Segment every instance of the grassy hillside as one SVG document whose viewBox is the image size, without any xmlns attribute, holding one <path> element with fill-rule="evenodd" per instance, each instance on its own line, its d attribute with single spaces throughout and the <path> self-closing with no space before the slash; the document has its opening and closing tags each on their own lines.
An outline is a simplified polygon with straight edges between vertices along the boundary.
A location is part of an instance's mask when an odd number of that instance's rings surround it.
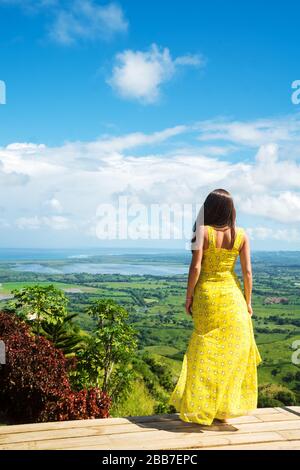
<svg viewBox="0 0 300 470">
<path fill-rule="evenodd" d="M 127 276 L 123 275 L 67 274 L 39 274 L 24 272 L 13 273 L 9 265 L 1 264 L 0 269 L 0 294 L 9 294 L 13 289 L 34 283 L 52 283 L 66 291 L 70 301 L 70 310 L 79 314 L 78 321 L 80 327 L 88 331 L 92 325 L 92 321 L 83 311 L 92 298 L 112 298 L 125 307 L 129 311 L 131 323 L 138 332 L 139 346 L 139 355 L 147 353 L 157 360 L 162 362 L 171 373 L 175 384 L 179 374 L 183 357 L 193 326 L 192 319 L 184 313 L 184 303 L 186 280 L 186 275 L 162 276 L 137 275 Z M 268 383 L 283 384 L 294 391 L 300 403 L 299 376 L 299 365 L 293 364 L 291 359 L 293 351 L 292 347 L 293 341 L 300 339 L 300 253 L 278 252 L 280 253 L 254 253 L 253 258 L 254 286 L 253 304 L 254 314 L 253 321 L 256 339 L 263 361 L 258 371 L 260 384 Z M 115 406 L 113 411 L 114 415 L 131 414 L 147 414 L 159 404 L 169 392 L 155 378 L 153 387 L 145 382 L 141 367 L 140 376 L 136 381 L 129 400 Z M 171 263 L 186 263 L 188 259 L 177 259 L 172 255 Z M 158 262 L 153 255 L 142 262 Z M 168 263 L 167 255 L 162 261 Z M 136 262 L 136 257 L 130 260 Z"/>
</svg>

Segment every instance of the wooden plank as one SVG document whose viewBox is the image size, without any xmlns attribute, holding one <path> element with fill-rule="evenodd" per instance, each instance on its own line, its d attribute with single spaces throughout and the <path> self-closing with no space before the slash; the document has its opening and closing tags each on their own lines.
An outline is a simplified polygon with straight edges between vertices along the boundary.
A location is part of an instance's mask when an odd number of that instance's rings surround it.
<svg viewBox="0 0 300 470">
<path fill-rule="evenodd" d="M 106 425 L 117 425 L 126 424 L 129 422 L 137 423 L 160 422 L 179 419 L 179 413 L 173 413 L 175 414 L 170 414 L 146 416 L 140 416 L 116 418 L 95 419 L 85 420 L 62 421 L 56 422 L 38 423 L 14 425 L 0 427 L 0 434 L 6 434 L 20 432 L 28 432 L 42 430 L 52 430 L 64 428 L 92 427 Z M 260 415 L 263 414 L 272 412 L 276 414 L 275 408 L 256 409 L 253 414 L 230 419 L 230 423 L 251 422 L 259 420 Z"/>
<path fill-rule="evenodd" d="M 169 432 L 171 436 L 176 432 L 180 432 L 184 435 L 197 434 L 206 432 L 212 435 L 220 435 L 238 428 L 239 433 L 268 431 L 274 430 L 275 426 L 273 421 L 248 423 L 243 423 L 236 428 L 226 425 L 220 425 L 208 428 L 195 424 L 183 423 L 179 421 L 170 421 L 158 426 L 152 423 L 148 423 L 148 426 L 142 425 L 142 426 L 132 423 L 116 426 L 104 426 L 73 429 L 68 429 L 23 433 L 19 433 L 4 435 L 0 436 L 0 446 L 7 444 L 15 444 L 25 442 L 55 440 L 74 437 L 96 437 L 105 435 L 110 436 L 123 434 L 123 440 L 127 437 L 135 439 L 140 439 L 144 433 L 146 439 L 150 438 L 149 432 L 155 436 L 161 429 L 165 433 Z M 276 431 L 300 429 L 300 419 L 281 421 L 276 421 Z"/>
<path fill-rule="evenodd" d="M 288 406 L 286 407 L 292 410 L 300 413 L 300 406 Z"/>
<path fill-rule="evenodd" d="M 100 426 L 113 425 L 119 425 L 131 423 L 166 422 L 173 420 L 179 420 L 179 416 L 178 412 L 173 414 L 145 416 L 140 416 L 116 418 L 82 420 L 78 420 L 57 422 L 38 423 L 14 425 L 0 427 L 0 434 L 6 434 L 20 432 L 25 432 L 61 429 L 62 428 L 75 428 Z M 247 415 L 231 419 L 230 422 L 234 424 L 238 423 L 259 421 L 262 414 L 267 414 L 271 413 L 280 416 L 280 412 L 284 412 L 284 410 L 277 410 L 274 408 L 266 408 L 262 409 L 258 409 L 251 415 Z"/>
<path fill-rule="evenodd" d="M 274 407 L 268 407 L 266 408 L 258 408 L 251 413 L 251 415 L 258 416 L 263 415 L 261 414 L 266 414 L 277 411 L 279 412 L 281 411 L 277 408 L 279 407 L 272 408 Z"/>
<path fill-rule="evenodd" d="M 61 427 L 55 430 L 43 429 L 42 430 L 38 424 L 39 431 L 31 427 L 30 432 L 4 433 L 0 433 L 0 444 L 38 440 L 59 438 L 77 436 L 80 434 L 82 436 L 105 435 L 125 433 L 144 432 L 156 431 L 160 429 L 169 430 L 174 432 L 178 431 L 199 432 L 203 432 L 208 429 L 195 423 L 185 423 L 178 419 L 176 420 L 170 420 L 162 422 L 152 422 L 135 424 L 127 421 L 126 424 L 121 424 L 117 426 L 110 426 L 109 424 L 106 426 L 93 426 L 78 428 L 67 428 Z M 235 430 L 235 427 L 223 424 L 219 424 L 210 427 L 208 431 L 219 431 L 221 432 Z M 245 422 L 256 422 L 256 420 L 248 420 Z"/>
<path fill-rule="evenodd" d="M 300 420 L 288 420 L 284 421 L 278 420 L 280 421 L 271 421 L 265 422 L 261 421 L 260 423 L 243 423 L 239 425 L 235 425 L 236 429 L 235 434 L 240 434 L 261 432 L 274 431 L 289 430 L 300 429 Z M 210 429 L 204 430 L 211 435 L 219 435 L 224 433 L 224 428 L 220 427 L 218 430 Z"/>
<path fill-rule="evenodd" d="M 275 431 L 295 429 L 299 429 L 300 425 L 300 421 L 298 420 L 288 420 L 284 421 L 276 421 L 262 422 L 258 424 L 256 423 L 248 423 L 242 424 L 238 426 L 238 432 L 255 432 L 270 431 L 275 430 Z M 211 432 L 214 433 L 214 431 Z"/>
<path fill-rule="evenodd" d="M 236 425 L 244 423 L 252 423 L 256 422 L 257 423 L 261 422 L 261 417 L 259 417 L 252 415 L 247 415 L 237 418 L 232 418 L 228 420 L 229 423 L 235 426 Z"/>
<path fill-rule="evenodd" d="M 287 412 L 284 413 L 276 413 L 264 414 L 260 415 L 260 420 L 263 422 L 272 422 L 281 421 L 298 420 L 300 419 L 297 415 Z"/>
<path fill-rule="evenodd" d="M 290 408 L 286 408 L 285 412 L 286 411 L 295 415 L 299 417 L 300 417 L 300 412 L 292 409 Z"/>
<path fill-rule="evenodd" d="M 193 440 L 198 442 L 203 437 L 216 441 L 220 438 L 222 443 L 229 442 L 227 438 L 224 442 L 224 432 L 219 431 L 221 427 L 212 435 L 210 431 L 204 433 L 199 427 L 192 431 L 181 430 L 172 428 L 168 430 L 150 430 L 146 433 L 136 432 L 123 433 L 121 434 L 117 433 L 108 435 L 84 435 L 78 430 L 67 437 L 66 435 L 62 436 L 57 432 L 50 434 L 41 433 L 41 437 L 29 440 L 27 436 L 23 437 L 23 441 L 10 440 L 0 445 L 0 449 L 31 449 L 33 445 L 38 449 L 47 449 L 51 448 L 56 449 L 72 447 L 91 445 L 95 443 L 99 445 L 103 443 L 103 438 L 109 439 L 109 443 L 115 447 L 115 445 L 131 446 L 142 445 L 143 443 L 152 445 L 153 441 L 157 441 L 160 446 L 163 440 L 167 440 L 172 441 L 175 437 L 180 439 L 180 442 Z M 17 435 L 21 440 L 23 436 Z M 106 439 L 104 442 L 107 443 Z"/>
<path fill-rule="evenodd" d="M 183 422 L 178 416 L 174 419 L 166 419 L 140 422 L 136 420 L 133 421 L 126 419 L 119 423 L 111 423 L 109 419 L 99 420 L 87 420 L 67 422 L 31 424 L 25 427 L 22 425 L 16 425 L 4 427 L 3 432 L 0 426 L 0 444 L 2 437 L 11 435 L 13 439 L 16 435 L 27 436 L 28 439 L 34 439 L 37 433 L 39 436 L 45 433 L 53 433 L 66 431 L 66 436 L 68 431 L 80 432 L 81 429 L 86 430 L 82 433 L 89 432 L 88 429 L 95 429 L 104 434 L 109 434 L 125 432 L 131 432 L 137 430 L 141 432 L 151 429 L 175 429 L 180 428 L 185 429 L 196 430 L 203 429 L 200 424 Z M 243 417 L 246 418 L 240 421 L 242 423 L 257 423 L 261 422 L 258 418 L 252 417 Z M 210 429 L 219 429 L 222 424 L 213 424 Z M 234 425 L 239 422 L 236 418 Z M 55 426 L 48 426 L 48 424 L 55 424 Z"/>
<path fill-rule="evenodd" d="M 295 440 L 299 439 L 300 441 L 300 426 L 299 429 L 289 430 L 283 431 L 279 431 L 279 434 L 283 436 L 286 440 Z"/>
<path fill-rule="evenodd" d="M 185 425 L 193 425 L 200 426 L 195 423 L 185 423 L 179 419 L 179 414 L 171 414 L 169 415 L 158 415 L 137 417 L 121 418 L 113 418 L 69 421 L 59 422 L 39 423 L 31 424 L 15 425 L 0 427 L 0 435 L 30 432 L 64 429 L 105 426 L 120 426 L 125 424 L 152 423 L 171 423 L 177 421 L 182 423 Z M 235 425 L 238 424 L 260 422 L 263 418 L 264 415 L 270 416 L 269 421 L 275 420 L 274 421 L 283 419 L 281 415 L 286 414 L 291 419 L 297 419 L 297 416 L 284 410 L 276 412 L 273 408 L 265 408 L 263 413 L 256 413 L 256 415 L 247 415 L 229 420 L 229 424 Z M 273 410 L 270 414 L 269 410 Z"/>
<path fill-rule="evenodd" d="M 9 444 L 0 447 L 3 450 L 55 450 L 78 449 L 80 448 L 85 449 L 93 447 L 94 449 L 105 448 L 108 450 L 119 449 L 149 449 L 154 448 L 159 449 L 162 445 L 161 439 L 153 442 L 151 439 L 145 441 L 143 440 L 132 440 L 129 442 L 121 437 L 119 439 L 112 443 L 108 437 L 103 438 L 87 437 L 89 438 L 73 439 L 69 439 L 45 441 L 28 442 L 16 444 Z M 211 438 L 209 442 L 211 445 L 216 443 L 227 444 L 228 440 L 218 437 L 217 437 L 212 440 Z M 178 441 L 182 444 L 183 440 L 178 437 Z M 167 444 L 165 448 L 170 448 Z M 156 447 L 153 446 L 156 442 Z"/>
<path fill-rule="evenodd" d="M 64 428 L 76 428 L 93 426 L 116 425 L 125 424 L 133 422 L 135 423 L 152 422 L 162 422 L 167 421 L 171 419 L 178 419 L 178 414 L 158 415 L 134 417 L 112 418 L 96 419 L 84 420 L 62 421 L 51 422 L 43 423 L 38 423 L 14 425 L 5 426 L 0 428 L 0 434 L 4 434 L 20 432 L 28 432 L 42 430 L 52 430 Z"/>
<path fill-rule="evenodd" d="M 297 410 L 293 410 L 293 407 L 281 406 L 283 407 L 276 407 L 273 409 L 287 415 L 289 414 L 293 414 L 297 415 L 298 414 Z M 295 408 L 297 408 L 296 406 Z"/>
<path fill-rule="evenodd" d="M 0 445 L 0 450 L 63 450 L 68 446 L 72 446 L 82 442 L 83 445 L 85 445 L 89 442 L 102 446 L 107 449 L 110 449 L 110 442 L 109 437 L 105 436 L 96 436 L 83 437 L 79 436 L 79 437 L 60 439 L 55 439 L 34 441 L 30 441 L 15 443 L 9 443 Z"/>
<path fill-rule="evenodd" d="M 248 415 L 229 420 L 229 424 L 221 424 L 208 427 L 199 425 L 195 423 L 187 423 L 180 420 L 178 414 L 120 418 L 44 423 L 0 427 L 0 449 L 28 450 L 33 449 L 104 449 L 108 450 L 119 449 L 149 449 L 217 449 L 268 448 L 276 449 L 283 445 L 290 449 L 299 448 L 300 436 L 300 417 L 285 409 L 277 407 L 255 410 L 254 415 Z M 300 407 L 290 407 L 297 411 Z"/>
<path fill-rule="evenodd" d="M 263 442 L 269 440 L 284 440 L 284 437 L 274 431 L 268 432 L 261 432 L 257 431 L 256 433 L 248 433 L 240 434 L 236 433 L 224 434 L 215 434 L 211 435 L 210 432 L 196 435 L 194 434 L 181 433 L 174 436 L 174 433 L 159 433 L 155 432 L 149 441 L 149 434 L 134 438 L 132 435 L 126 435 L 118 436 L 116 435 L 110 436 L 111 445 L 110 449 L 134 449 L 138 448 L 157 449 L 177 449 L 200 447 L 206 446 L 213 442 L 216 445 L 221 445 L 226 439 L 226 445 L 243 442 L 243 443 L 261 441 Z M 88 443 L 88 448 L 94 448 L 90 443 Z M 84 448 L 87 446 L 81 446 L 78 448 Z"/>
<path fill-rule="evenodd" d="M 82 442 L 88 442 L 88 439 L 101 443 L 101 437 L 108 437 L 113 435 L 112 433 L 108 435 L 98 435 L 97 430 L 89 428 L 87 431 L 92 433 L 88 434 L 83 433 L 83 429 L 73 430 L 66 430 L 63 434 L 58 431 L 52 432 L 42 432 L 39 434 L 32 436 L 33 433 L 22 435 L 19 434 L 15 435 L 9 435 L 7 440 L 0 445 L 0 449 L 9 446 L 13 446 L 23 448 L 30 448 L 31 443 L 34 442 L 38 445 L 42 446 L 44 441 L 48 449 L 49 445 L 56 448 L 62 444 L 69 442 L 72 438 L 77 445 L 79 439 Z M 132 423 L 128 427 L 127 432 L 119 433 L 115 433 L 118 439 L 133 435 L 133 439 L 141 440 L 143 435 L 145 440 L 151 440 L 153 436 L 159 433 L 169 433 L 165 430 L 159 431 L 158 430 L 149 428 L 146 432 L 140 432 L 138 426 L 136 429 Z M 171 437 L 176 431 L 176 427 L 172 427 L 170 432 Z"/>
<path fill-rule="evenodd" d="M 40 433 L 40 437 L 32 440 L 28 439 L 32 434 L 24 436 L 16 435 L 19 440 L 13 439 L 9 439 L 0 445 L 0 449 L 6 449 L 10 448 L 19 449 L 31 449 L 32 443 L 38 448 L 53 448 L 57 449 L 67 447 L 65 446 L 92 445 L 93 443 L 102 444 L 102 437 L 108 438 L 111 444 L 118 442 L 125 445 L 132 443 L 149 443 L 158 438 L 160 443 L 162 439 L 171 439 L 180 435 L 180 440 L 189 439 L 193 436 L 197 441 L 204 433 L 200 426 L 188 431 L 186 428 L 176 428 L 173 426 L 169 429 L 150 429 L 146 432 L 133 431 L 126 433 L 115 433 L 107 435 L 98 435 L 95 433 L 92 435 L 84 435 L 78 430 L 74 430 L 70 436 L 58 434 L 58 430 L 51 434 Z M 224 431 L 214 436 L 214 440 L 225 434 Z M 217 428 L 222 429 L 223 425 Z M 207 433 L 209 438 L 211 433 Z"/>
<path fill-rule="evenodd" d="M 74 437 L 102 436 L 115 432 L 120 433 L 113 426 L 110 428 L 110 432 L 108 432 L 108 428 L 101 426 L 97 427 L 73 428 L 63 429 L 54 431 L 50 430 L 33 432 L 10 434 L 0 436 L 0 445 L 8 444 L 13 443 L 19 443 L 24 442 L 48 440 L 53 439 L 53 440 Z M 131 424 L 126 425 L 122 425 L 121 433 L 130 432 L 132 427 L 132 431 L 137 431 L 139 430 L 138 426 Z"/>
<path fill-rule="evenodd" d="M 141 435 L 142 433 L 157 432 L 158 430 L 162 430 L 176 432 L 180 431 L 199 432 L 203 432 L 203 428 L 195 424 L 183 423 L 180 421 L 173 421 L 169 421 L 164 423 L 153 423 L 149 422 L 146 427 L 144 423 L 139 425 L 134 423 L 128 423 L 117 426 L 99 426 L 76 428 L 65 428 L 53 430 L 42 430 L 35 432 L 34 431 L 22 433 L 12 433 L 0 435 L 0 444 L 15 443 L 35 440 L 36 441 L 40 440 L 59 439 L 71 437 L 76 437 L 80 436 L 84 437 L 89 436 L 96 436 L 117 434 L 118 435 L 123 434 L 125 435 L 133 433 L 136 435 Z M 214 430 L 225 430 L 223 425 L 214 426 Z"/>
<path fill-rule="evenodd" d="M 229 443 L 235 439 L 241 439 L 236 436 L 241 436 L 242 440 L 244 435 L 259 433 L 277 432 L 277 439 L 279 440 L 283 437 L 278 434 L 277 427 L 274 429 L 269 425 L 273 423 L 262 423 L 261 425 L 254 427 L 248 428 L 249 425 L 245 425 L 244 432 L 239 432 L 239 431 L 227 433 L 220 431 L 209 431 L 202 433 L 180 433 L 179 437 L 182 442 L 187 440 L 189 442 L 196 440 L 196 442 L 202 442 L 203 440 L 210 439 L 221 438 L 226 439 Z M 161 446 L 162 444 L 162 440 L 168 440 L 167 446 L 178 436 L 174 436 L 174 432 L 169 432 L 165 431 L 162 433 L 156 430 L 151 437 L 151 444 L 159 437 Z M 134 436 L 134 434 L 128 434 L 126 435 L 122 435 L 122 443 L 126 444 L 126 443 L 130 444 L 143 441 L 147 441 L 151 434 L 144 435 L 144 434 Z M 286 423 L 280 422 L 281 430 L 299 429 L 299 422 L 297 424 L 293 421 Z M 111 435 L 109 439 L 113 442 L 119 441 L 121 436 Z"/>
<path fill-rule="evenodd" d="M 226 445 L 245 443 L 246 444 L 250 442 L 254 443 L 259 442 L 277 442 L 280 440 L 284 441 L 284 438 L 275 432 L 271 432 L 267 433 L 247 434 L 228 437 L 218 437 L 206 435 L 194 436 L 182 436 L 180 435 L 167 440 L 162 437 L 143 442 L 132 441 L 125 443 L 122 439 L 113 443 L 110 448 L 111 450 L 120 449 L 139 449 L 168 450 L 172 449 L 175 450 L 202 449 L 211 445 L 217 446 L 222 445 L 226 442 Z M 96 449 L 98 446 L 89 446 L 87 447 L 77 447 L 77 449 Z"/>
<path fill-rule="evenodd" d="M 148 450 L 159 450 L 182 449 L 184 445 L 188 448 L 199 447 L 204 447 L 208 445 L 229 445 L 229 441 L 226 437 L 220 436 L 199 435 L 183 436 L 179 434 L 179 435 L 169 437 L 165 436 L 165 438 L 161 436 L 154 437 L 150 440 L 140 440 L 140 441 L 129 439 L 124 441 L 123 437 L 118 440 L 111 437 L 111 450 L 124 450 L 126 449 L 131 450 L 139 449 Z"/>
<path fill-rule="evenodd" d="M 232 448 L 231 447 L 235 445 L 249 444 L 254 445 L 258 443 L 264 443 L 284 441 L 285 439 L 276 432 L 266 432 L 262 433 L 258 433 L 252 434 L 253 433 L 243 434 L 238 434 L 233 436 L 229 438 L 229 442 L 228 447 Z M 188 446 L 182 447 L 177 447 L 176 450 L 185 449 L 185 450 L 194 449 L 204 449 L 208 447 L 208 441 L 200 444 L 196 444 L 195 446 L 189 447 Z M 214 444 L 214 447 L 221 447 L 219 446 Z"/>
<path fill-rule="evenodd" d="M 267 432 L 265 433 L 247 434 L 228 437 L 213 437 L 205 435 L 200 437 L 194 436 L 185 439 L 181 436 L 174 437 L 171 439 L 166 440 L 160 437 L 159 439 L 152 439 L 151 441 L 139 442 L 129 441 L 125 442 L 122 438 L 111 443 L 110 450 L 122 450 L 126 449 L 130 450 L 139 449 L 165 450 L 202 449 L 211 446 L 228 446 L 240 444 L 268 442 L 277 442 L 281 440 L 284 441 L 284 437 L 275 432 Z M 67 449 L 82 450 L 86 449 L 89 450 L 95 450 L 99 448 L 97 445 L 87 445 L 89 446 L 70 447 Z"/>
</svg>

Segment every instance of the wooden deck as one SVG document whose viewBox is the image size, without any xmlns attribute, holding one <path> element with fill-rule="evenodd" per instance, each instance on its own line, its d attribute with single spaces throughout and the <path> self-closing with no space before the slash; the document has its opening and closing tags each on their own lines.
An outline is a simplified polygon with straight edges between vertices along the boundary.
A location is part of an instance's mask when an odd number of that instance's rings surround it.
<svg viewBox="0 0 300 470">
<path fill-rule="evenodd" d="M 138 449 L 157 450 L 177 450 L 199 449 L 203 450 L 260 449 L 295 449 L 300 450 L 300 407 L 283 407 L 258 409 L 251 415 L 230 420 L 230 424 L 215 425 L 209 428 L 194 424 L 185 423 L 180 420 L 177 414 L 122 418 L 113 418 L 98 420 L 89 420 L 45 423 L 25 425 L 4 426 L 0 427 L 0 450 L 43 450 L 66 449 L 83 450 L 87 449 L 102 450 L 134 450 Z"/>
</svg>

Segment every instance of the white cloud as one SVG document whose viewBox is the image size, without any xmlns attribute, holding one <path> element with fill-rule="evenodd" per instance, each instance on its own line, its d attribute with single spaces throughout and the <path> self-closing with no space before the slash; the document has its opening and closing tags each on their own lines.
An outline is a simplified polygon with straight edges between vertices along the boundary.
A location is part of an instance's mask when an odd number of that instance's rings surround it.
<svg viewBox="0 0 300 470">
<path fill-rule="evenodd" d="M 112 137 L 104 137 L 95 142 L 87 143 L 86 148 L 87 152 L 95 152 L 96 151 L 103 154 L 111 154 L 115 152 L 120 152 L 138 147 L 144 145 L 149 145 L 161 143 L 171 138 L 184 133 L 184 132 L 188 131 L 188 126 L 180 125 L 174 127 L 165 129 L 151 134 L 147 134 L 139 132 L 128 134 L 124 136 Z"/>
<path fill-rule="evenodd" d="M 257 148 L 258 146 L 272 142 L 282 142 L 286 143 L 290 141 L 300 141 L 300 123 L 299 116 L 295 115 L 279 119 L 260 119 L 246 122 L 221 119 L 217 119 L 198 123 L 198 128 L 200 132 L 199 141 L 215 140 L 223 140 L 238 144 Z"/>
<path fill-rule="evenodd" d="M 105 5 L 100 5 L 91 0 L 75 0 L 70 3 L 68 8 L 60 9 L 56 12 L 55 19 L 50 29 L 50 37 L 55 41 L 61 44 L 68 45 L 72 44 L 79 40 L 109 39 L 115 34 L 121 32 L 126 32 L 128 27 L 128 23 L 120 6 L 114 3 L 109 3 Z"/>
<path fill-rule="evenodd" d="M 260 226 L 255 227 L 247 227 L 246 230 L 251 239 L 256 240 L 275 240 L 282 241 L 286 243 L 295 242 L 300 242 L 300 230 L 296 228 L 290 229 L 291 228 L 276 229 L 268 227 Z"/>
<path fill-rule="evenodd" d="M 293 193 L 290 191 L 283 191 L 275 195 L 261 194 L 257 195 L 257 194 L 244 198 L 240 203 L 240 207 L 245 213 L 258 216 L 262 216 L 266 218 L 284 223 L 300 223 L 300 194 Z"/>
<path fill-rule="evenodd" d="M 203 57 L 198 54 L 197 55 L 187 54 L 186 55 L 177 57 L 174 61 L 174 64 L 177 65 L 181 65 L 186 66 L 184 65 L 199 66 L 203 66 L 205 63 L 205 61 Z"/>
<path fill-rule="evenodd" d="M 0 0 L 0 5 L 17 6 L 21 7 L 25 12 L 32 14 L 43 14 L 50 18 L 48 26 L 48 34 L 51 39 L 56 42 L 63 45 L 70 45 L 80 40 L 93 40 L 102 39 L 106 40 L 112 38 L 115 34 L 127 32 L 128 26 L 128 22 L 120 5 L 116 3 L 112 2 L 100 5 L 97 1 L 91 0 L 75 0 L 64 2 L 57 0 Z"/>
<path fill-rule="evenodd" d="M 51 211 L 56 212 L 62 212 L 63 208 L 61 203 L 57 198 L 53 197 L 52 198 L 46 201 L 45 202 L 45 206 L 49 208 Z"/>
<path fill-rule="evenodd" d="M 187 55 L 179 57 L 173 60 L 168 48 L 160 48 L 156 44 L 152 44 L 149 50 L 145 52 L 141 51 L 126 50 L 116 55 L 116 63 L 113 69 L 112 74 L 108 81 L 109 85 L 123 98 L 137 100 L 143 103 L 151 103 L 155 102 L 159 99 L 161 91 L 161 86 L 172 78 L 179 66 L 200 66 L 204 63 L 202 58 L 197 55 Z"/>
<path fill-rule="evenodd" d="M 54 6 L 58 5 L 58 4 L 60 0 L 0 0 L 0 5 L 2 4 L 11 6 L 14 5 L 18 5 L 25 9 L 27 9 L 31 11 L 35 11 L 40 9 L 41 8 Z"/>
<path fill-rule="evenodd" d="M 30 230 L 35 230 L 43 228 L 43 227 L 50 228 L 57 231 L 67 230 L 73 227 L 74 225 L 68 218 L 61 216 L 53 216 L 49 217 L 43 216 L 41 217 L 37 216 L 32 217 L 21 217 L 16 219 L 15 223 L 18 229 L 25 230 L 23 229 Z"/>
<path fill-rule="evenodd" d="M 34 229 L 38 229 L 42 226 L 41 225 L 39 218 L 36 216 L 32 217 L 21 217 L 16 220 L 16 226 L 20 229 L 28 229 L 32 230 Z"/>
<path fill-rule="evenodd" d="M 22 144 L 15 143 L 0 149 L 0 185 L 1 217 L 5 221 L 8 232 L 10 226 L 32 234 L 48 234 L 59 231 L 59 238 L 65 232 L 67 237 L 93 235 L 97 206 L 102 203 L 115 203 L 122 194 L 128 196 L 130 203 L 152 204 L 201 203 L 208 192 L 217 187 L 224 187 L 233 193 L 239 215 L 257 221 L 257 227 L 263 226 L 269 230 L 268 224 L 276 226 L 278 242 L 284 227 L 296 234 L 300 220 L 300 164 L 294 153 L 287 158 L 283 144 L 274 141 L 254 147 L 229 143 L 216 146 L 214 141 L 206 141 L 202 148 L 197 140 L 199 124 L 189 126 L 181 125 L 146 134 L 140 132 L 117 136 L 106 135 L 93 142 L 71 142 L 55 148 L 28 143 Z M 263 239 L 262 233 L 257 230 L 253 236 Z M 294 132 L 292 138 L 296 141 L 298 133 Z M 237 158 L 237 149 L 241 150 Z"/>
</svg>

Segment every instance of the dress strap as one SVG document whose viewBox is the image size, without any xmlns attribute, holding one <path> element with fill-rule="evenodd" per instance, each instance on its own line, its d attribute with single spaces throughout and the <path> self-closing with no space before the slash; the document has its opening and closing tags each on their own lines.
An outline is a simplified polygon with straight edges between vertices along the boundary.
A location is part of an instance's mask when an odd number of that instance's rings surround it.
<svg viewBox="0 0 300 470">
<path fill-rule="evenodd" d="M 208 236 L 209 248 L 214 247 L 215 247 L 215 244 L 214 231 L 212 227 L 208 225 L 207 228 L 208 232 Z"/>
<path fill-rule="evenodd" d="M 237 228 L 236 229 L 236 235 L 234 244 L 233 248 L 237 250 L 239 250 L 243 241 L 244 237 L 244 229 L 241 227 Z"/>
</svg>

